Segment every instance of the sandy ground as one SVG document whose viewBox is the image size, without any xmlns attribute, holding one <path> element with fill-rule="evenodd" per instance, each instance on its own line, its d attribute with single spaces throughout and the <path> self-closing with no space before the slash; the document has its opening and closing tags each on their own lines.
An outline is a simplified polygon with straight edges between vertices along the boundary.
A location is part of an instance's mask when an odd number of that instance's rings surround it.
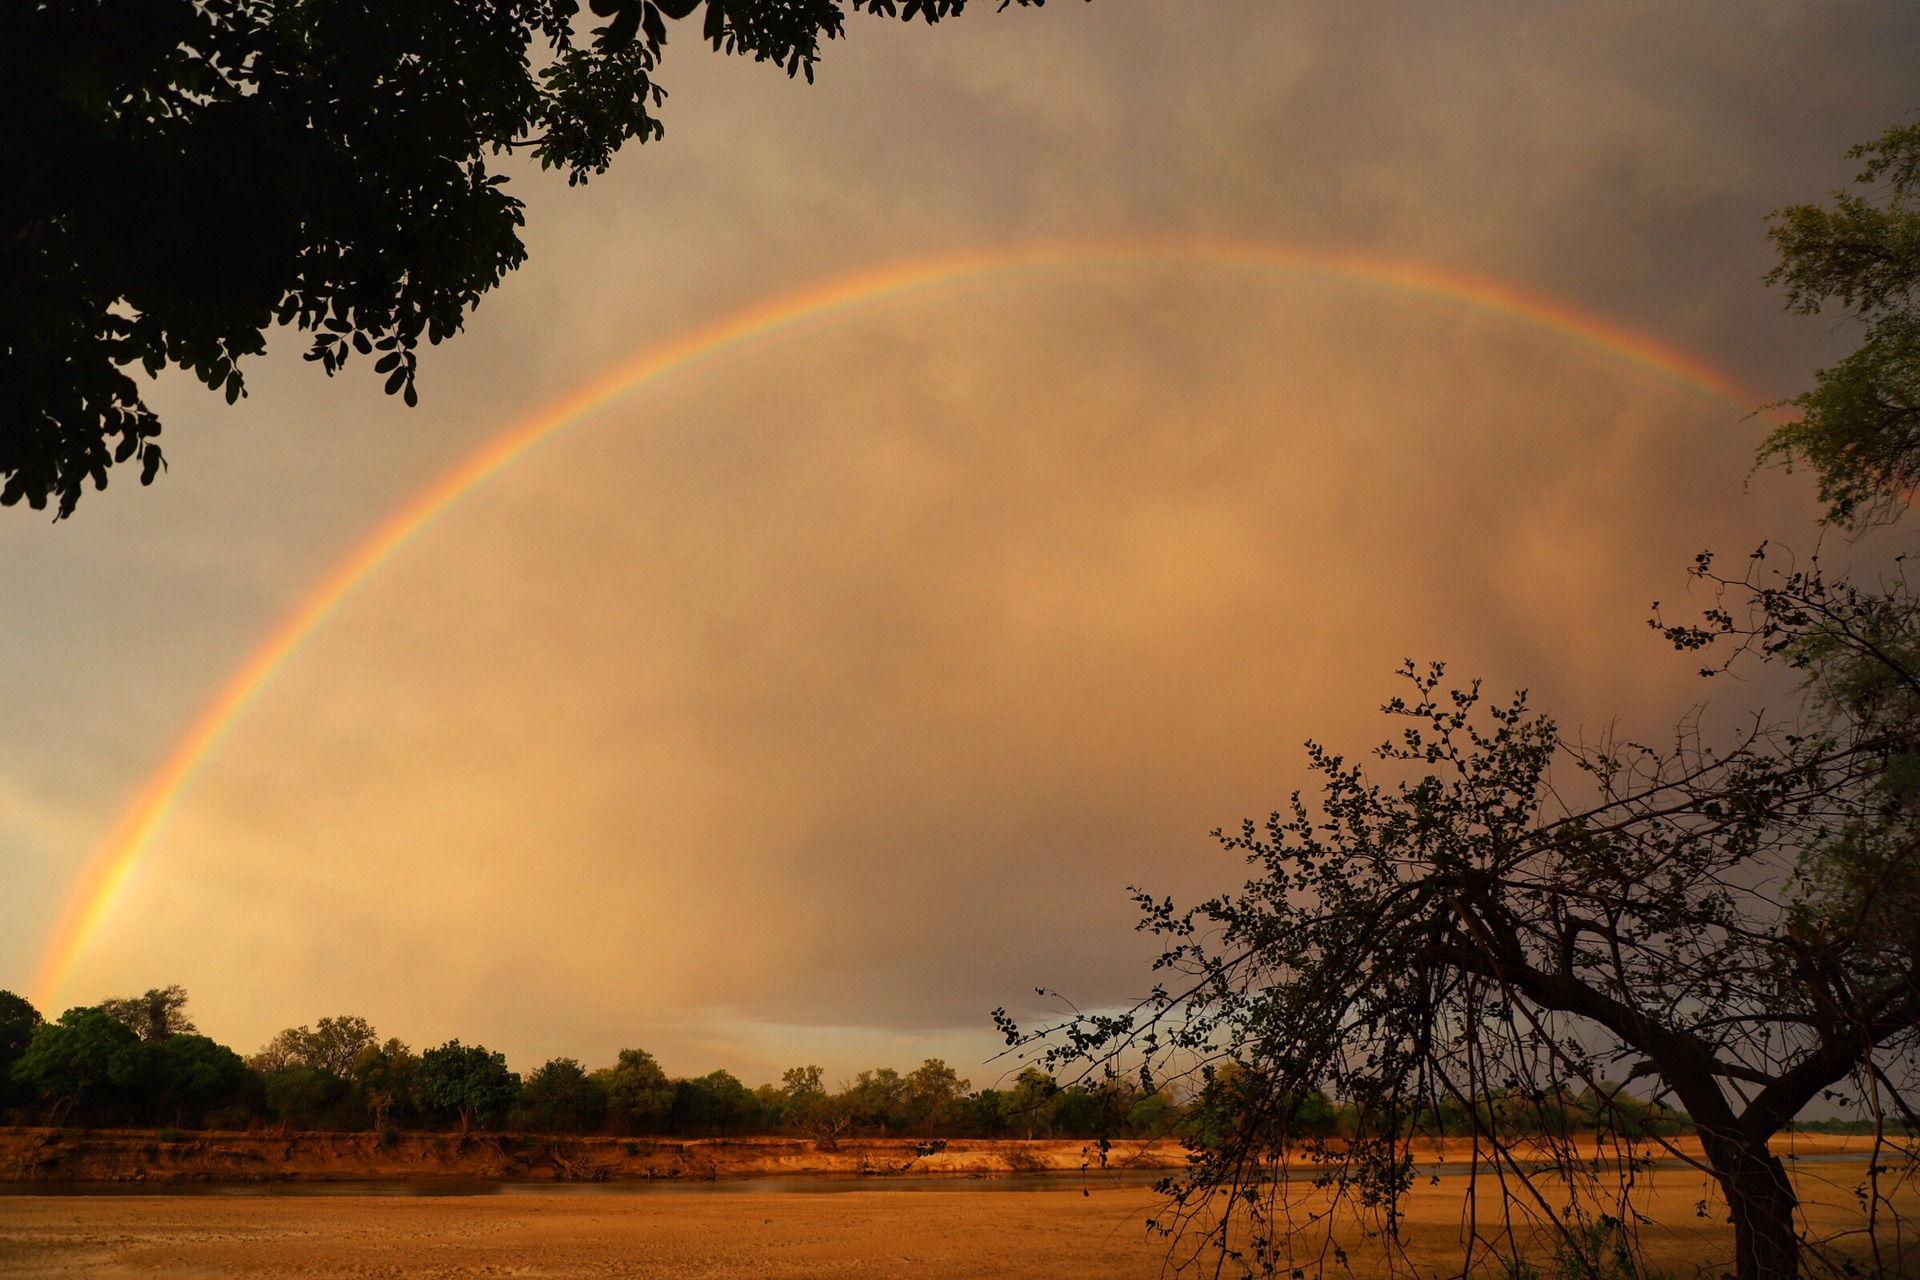
<svg viewBox="0 0 1920 1280">
<path fill-rule="evenodd" d="M 816 1277 L 1145 1277 L 1161 1275 L 1168 1245 L 1143 1226 L 1162 1202 L 1147 1188 L 1068 1178 L 1057 1190 L 1003 1190 L 953 1183 L 946 1189 L 778 1193 L 724 1190 L 537 1192 L 486 1196 L 0 1195 L 0 1274 L 17 1278 L 298 1276 L 318 1280 L 379 1277 L 617 1277 L 717 1280 Z M 1651 1176 L 1641 1206 L 1656 1222 L 1643 1236 L 1649 1260 L 1679 1278 L 1718 1272 L 1728 1250 L 1727 1228 L 1695 1212 L 1707 1189 L 1700 1175 L 1662 1169 Z M 1430 1264 L 1457 1262 L 1465 1178 L 1449 1177 L 1421 1184 L 1408 1205 L 1412 1254 Z M 1827 1229 L 1858 1222 L 1848 1199 L 1865 1166 L 1849 1163 L 1801 1167 L 1798 1177 L 1818 1223 Z M 1351 1231 L 1342 1234 L 1360 1275 L 1385 1273 L 1377 1249 Z M 1920 1211 L 1909 1192 L 1907 1212 Z"/>
</svg>

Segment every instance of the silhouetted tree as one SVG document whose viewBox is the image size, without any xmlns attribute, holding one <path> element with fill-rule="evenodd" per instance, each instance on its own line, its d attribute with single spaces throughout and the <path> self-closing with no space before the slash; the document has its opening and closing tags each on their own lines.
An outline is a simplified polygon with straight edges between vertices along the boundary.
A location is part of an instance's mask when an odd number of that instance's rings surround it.
<svg viewBox="0 0 1920 1280">
<path fill-rule="evenodd" d="M 195 1032 L 196 1027 L 185 1011 L 188 997 L 184 988 L 177 983 L 165 987 L 150 989 L 141 995 L 103 1000 L 98 1007 L 127 1025 L 144 1041 L 151 1043 L 161 1041 L 173 1035 Z"/>
<path fill-rule="evenodd" d="M 37 1027 L 26 1050 L 12 1067 L 12 1078 L 30 1088 L 49 1104 L 56 1125 L 89 1100 L 120 1108 L 144 1085 L 148 1065 L 139 1036 L 124 1022 L 97 1007 L 80 1007 L 66 1010 L 58 1020 Z"/>
<path fill-rule="evenodd" d="M 244 393 L 240 362 L 264 350 L 268 328 L 289 324 L 314 335 L 307 356 L 331 374 L 358 355 L 370 359 L 387 392 L 414 404 L 419 344 L 451 338 L 481 297 L 524 260 L 522 205 L 488 160 L 521 149 L 576 183 L 605 170 L 623 143 L 660 137 L 658 65 L 673 20 L 693 15 L 701 0 L 593 0 L 604 25 L 581 27 L 577 0 L 391 0 L 368 6 L 309 0 L 32 0 L 9 10 L 0 51 L 0 191 L 0 501 L 72 511 L 87 480 L 103 488 L 111 464 L 137 461 L 144 484 L 162 467 L 158 420 L 124 369 L 180 366 L 231 401 Z M 708 0 L 699 35 L 716 47 L 811 77 L 823 42 L 842 35 L 846 0 Z M 851 0 L 852 9 L 933 21 L 960 11 L 966 0 Z"/>
<path fill-rule="evenodd" d="M 598 1126 L 605 1117 L 608 1103 L 604 1083 L 588 1074 L 577 1060 L 563 1057 L 550 1060 L 528 1076 L 523 1084 L 520 1104 L 529 1124 L 543 1132 L 578 1132 Z"/>
<path fill-rule="evenodd" d="M 423 1106 L 430 1111 L 459 1118 L 461 1136 L 465 1137 L 474 1121 L 485 1123 L 508 1114 L 519 1097 L 521 1082 L 518 1075 L 508 1070 L 503 1055 L 480 1046 L 466 1046 L 456 1039 L 422 1054 L 414 1076 L 415 1092 Z"/>
<path fill-rule="evenodd" d="M 11 1073 L 13 1066 L 25 1052 L 36 1029 L 43 1024 L 42 1015 L 28 1000 L 10 991 L 0 990 L 0 1104 L 29 1101 L 33 1090 L 12 1080 Z"/>
<path fill-rule="evenodd" d="M 629 1048 L 620 1050 L 615 1066 L 592 1073 L 605 1089 L 608 1102 L 607 1113 L 610 1122 L 630 1133 L 655 1132 L 666 1123 L 674 1105 L 675 1088 L 652 1054 L 644 1050 Z"/>
<path fill-rule="evenodd" d="M 183 1032 L 146 1047 L 151 1063 L 145 1084 L 156 1120 L 177 1125 L 199 1125 L 210 1111 L 244 1104 L 256 1078 L 237 1053 L 205 1036 Z"/>
<path fill-rule="evenodd" d="M 1519 697 L 1500 707 L 1407 666 L 1414 696 L 1386 704 L 1398 733 L 1377 750 L 1386 779 L 1309 743 L 1322 794 L 1221 839 L 1254 868 L 1244 888 L 1184 911 L 1142 892 L 1144 925 L 1164 938 L 1160 984 L 1133 1010 L 1073 1017 L 1050 1031 L 1045 1061 L 1107 1068 L 1137 1053 L 1146 1089 L 1172 1071 L 1196 1071 L 1205 1083 L 1190 1127 L 1199 1155 L 1162 1226 L 1232 1255 L 1229 1227 L 1243 1222 L 1246 1260 L 1268 1273 L 1334 1249 L 1327 1220 L 1291 1222 L 1294 1194 L 1279 1167 L 1292 1145 L 1312 1151 L 1322 1183 L 1384 1213 L 1390 1242 L 1420 1132 L 1465 1132 L 1506 1182 L 1496 1225 L 1483 1232 L 1471 1202 L 1465 1274 L 1483 1246 L 1514 1274 L 1528 1266 L 1512 1223 L 1531 1215 L 1585 1274 L 1638 1274 L 1631 1189 L 1636 1148 L 1670 1128 L 1669 1098 L 1688 1113 L 1730 1212 L 1739 1280 L 1790 1280 L 1802 1267 L 1795 1187 L 1768 1142 L 1807 1105 L 1845 1086 L 1913 1125 L 1913 1055 L 1920 1046 L 1920 603 L 1900 569 L 1866 582 L 1826 574 L 1818 559 L 1780 569 L 1764 547 L 1734 576 L 1702 554 L 1693 573 L 1716 597 L 1700 625 L 1656 625 L 1683 651 L 1732 646 L 1710 675 L 1742 659 L 1785 664 L 1805 677 L 1800 719 L 1776 728 L 1761 721 L 1717 746 L 1690 720 L 1663 751 L 1619 741 L 1572 745 Z M 1813 464 L 1830 521 L 1860 528 L 1904 514 L 1920 469 L 1920 127 L 1901 127 L 1857 151 L 1874 192 L 1783 212 L 1772 227 L 1791 307 L 1808 312 L 1836 302 L 1865 324 L 1861 347 L 1789 404 L 1801 414 L 1770 437 L 1765 454 Z M 1863 1193 L 1866 1263 L 1888 1275 L 1912 1270 L 1874 1229 L 1890 1164 L 1883 1122 Z M 1301 1102 L 1325 1086 L 1347 1103 L 1349 1134 L 1334 1143 L 1302 1123 Z M 1566 1208 L 1553 1208 L 1519 1139 L 1547 1142 Z M 1583 1157 L 1570 1136 L 1590 1124 L 1617 1150 L 1613 1162 Z M 1001 1013 L 1011 1043 L 1030 1040 Z"/>
<path fill-rule="evenodd" d="M 822 1068 L 815 1064 L 787 1069 L 783 1074 L 780 1101 L 780 1122 L 810 1138 L 821 1148 L 829 1151 L 838 1149 L 839 1140 L 855 1123 L 854 1105 L 848 1095 L 832 1093 L 825 1087 Z"/>
<path fill-rule="evenodd" d="M 362 1048 L 354 1060 L 351 1073 L 355 1096 L 371 1117 L 376 1126 L 384 1127 L 395 1112 L 407 1112 L 411 1106 L 414 1079 L 420 1060 L 403 1041 L 391 1037 L 381 1045 L 370 1044 Z"/>
</svg>

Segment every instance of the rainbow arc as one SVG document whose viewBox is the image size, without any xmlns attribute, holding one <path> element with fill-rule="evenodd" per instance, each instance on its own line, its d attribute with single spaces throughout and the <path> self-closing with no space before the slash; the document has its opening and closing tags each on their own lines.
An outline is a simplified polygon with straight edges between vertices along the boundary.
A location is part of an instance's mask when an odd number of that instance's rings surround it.
<svg viewBox="0 0 1920 1280">
<path fill-rule="evenodd" d="M 84 867 L 46 946 L 32 989 L 34 1003 L 47 1009 L 143 863 L 185 788 L 271 680 L 356 590 L 469 493 L 558 435 L 650 384 L 776 334 L 818 325 L 901 298 L 974 278 L 1081 264 L 1223 264 L 1249 270 L 1303 273 L 1445 301 L 1576 341 L 1644 367 L 1686 390 L 1749 411 L 1762 398 L 1687 350 L 1640 330 L 1491 277 L 1378 255 L 1215 238 L 1180 237 L 1073 241 L 990 248 L 906 260 L 848 274 L 757 303 L 650 348 L 547 407 L 504 429 L 392 511 L 322 578 L 224 683 L 126 809 L 113 831 Z"/>
</svg>

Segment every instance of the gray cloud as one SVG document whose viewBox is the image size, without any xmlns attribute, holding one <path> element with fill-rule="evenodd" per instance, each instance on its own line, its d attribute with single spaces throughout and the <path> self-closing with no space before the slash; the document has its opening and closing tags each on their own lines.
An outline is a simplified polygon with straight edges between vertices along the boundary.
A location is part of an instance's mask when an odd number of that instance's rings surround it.
<svg viewBox="0 0 1920 1280">
<path fill-rule="evenodd" d="M 210 763 L 67 995 L 184 980 L 209 1028 L 248 1047 L 285 1023 L 351 1008 L 410 1038 L 477 1037 L 525 1057 L 653 1043 L 680 1069 L 983 1048 L 981 1014 L 1044 981 L 1100 1001 L 1139 989 L 1126 883 L 1194 896 L 1238 876 L 1204 833 L 1283 800 L 1306 735 L 1363 747 L 1399 659 L 1442 655 L 1500 685 L 1527 684 L 1569 721 L 1657 728 L 1701 691 L 1643 629 L 1648 600 L 1674 596 L 1691 552 L 1805 526 L 1797 491 L 1771 477 L 1742 490 L 1755 427 L 1643 370 L 1510 323 L 1380 291 L 1256 273 L 1094 268 L 982 281 L 740 353 L 638 397 L 474 495 L 353 601 L 287 670 Z M 1199 231 L 1375 250 L 1503 276 L 1689 344 L 1770 393 L 1792 391 L 1844 335 L 1782 317 L 1761 288 L 1764 214 L 1843 179 L 1842 150 L 1906 110 L 1915 32 L 1909 15 L 1848 5 L 1540 6 L 1100 4 L 969 18 L 940 32 L 858 22 L 811 88 L 674 45 L 667 136 L 581 191 L 526 175 L 533 259 L 426 368 L 422 409 L 405 413 L 353 374 L 327 385 L 282 341 L 239 411 L 165 385 L 172 473 L 150 492 L 120 481 L 58 529 L 15 511 L 0 520 L 0 591 L 9 602 L 0 773 L 12 880 L 0 980 L 21 987 L 71 874 L 222 677 L 379 515 L 477 441 L 636 349 L 759 297 L 850 268 L 955 246 L 1114 232 Z"/>
</svg>

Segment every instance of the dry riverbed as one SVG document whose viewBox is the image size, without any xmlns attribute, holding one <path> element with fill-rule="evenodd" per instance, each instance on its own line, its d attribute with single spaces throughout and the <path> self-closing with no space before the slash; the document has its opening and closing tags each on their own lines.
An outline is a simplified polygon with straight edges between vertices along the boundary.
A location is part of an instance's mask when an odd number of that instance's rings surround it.
<svg viewBox="0 0 1920 1280">
<path fill-rule="evenodd" d="M 0 1273 L 12 1278 L 301 1276 L 313 1280 L 523 1276 L 734 1280 L 812 1277 L 1148 1277 L 1160 1275 L 1168 1245 L 1143 1225 L 1161 1203 L 1149 1188 L 1071 1176 L 1045 1189 L 993 1190 L 1012 1183 L 951 1181 L 920 1190 L 880 1189 L 877 1182 L 843 1182 L 863 1189 L 804 1194 L 718 1187 L 708 1190 L 595 1187 L 566 1192 L 522 1186 L 510 1194 L 441 1197 L 229 1194 L 0 1195 Z M 1694 1207 L 1708 1193 L 1702 1176 L 1691 1172 L 1665 1168 L 1648 1175 L 1642 1208 L 1658 1223 L 1644 1235 L 1650 1261 L 1684 1279 L 1724 1263 L 1728 1244 L 1725 1226 L 1699 1217 Z M 1430 1264 L 1457 1258 L 1464 1177 L 1422 1181 L 1408 1205 L 1413 1253 Z M 1829 1228 L 1847 1222 L 1849 1193 L 1865 1166 L 1848 1162 L 1802 1166 L 1798 1176 L 1818 1223 Z M 1376 1250 L 1349 1231 L 1358 1274 L 1386 1274 Z"/>
</svg>

